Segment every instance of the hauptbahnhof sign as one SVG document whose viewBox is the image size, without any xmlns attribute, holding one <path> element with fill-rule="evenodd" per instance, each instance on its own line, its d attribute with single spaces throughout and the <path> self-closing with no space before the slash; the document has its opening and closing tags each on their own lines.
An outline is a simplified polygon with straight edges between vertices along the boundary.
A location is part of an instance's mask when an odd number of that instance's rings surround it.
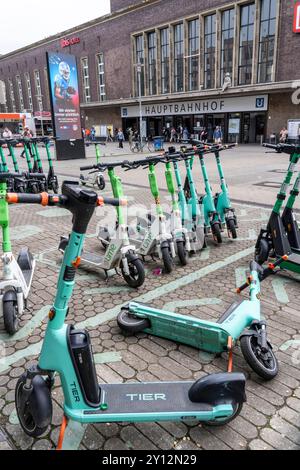
<svg viewBox="0 0 300 470">
<path fill-rule="evenodd" d="M 268 95 L 260 95 L 258 96 L 251 96 L 213 99 L 209 99 L 180 102 L 165 102 L 157 104 L 146 104 L 142 106 L 143 117 L 178 115 L 205 114 L 218 113 L 266 111 L 268 110 Z M 121 108 L 121 114 L 123 118 L 138 117 L 139 115 L 139 106 L 130 106 Z"/>
</svg>

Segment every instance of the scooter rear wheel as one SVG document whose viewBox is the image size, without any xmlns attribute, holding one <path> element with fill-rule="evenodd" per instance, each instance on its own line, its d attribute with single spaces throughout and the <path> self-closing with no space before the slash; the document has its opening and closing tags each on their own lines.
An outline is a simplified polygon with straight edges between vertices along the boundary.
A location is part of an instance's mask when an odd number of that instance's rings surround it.
<svg viewBox="0 0 300 470">
<path fill-rule="evenodd" d="M 133 334 L 141 332 L 146 329 L 151 328 L 151 323 L 148 319 L 144 318 L 140 318 L 130 313 L 127 309 L 122 309 L 117 318 L 117 323 L 121 330 L 128 333 Z"/>
<path fill-rule="evenodd" d="M 129 260 L 128 259 L 129 275 L 125 273 L 123 266 L 124 265 L 121 265 L 121 269 L 123 277 L 126 282 L 129 286 L 133 288 L 137 288 L 142 286 L 145 280 L 145 272 L 143 263 L 140 259 L 136 259 L 131 261 Z"/>
<path fill-rule="evenodd" d="M 204 424 L 211 427 L 219 427 L 224 426 L 234 420 L 240 413 L 242 409 L 243 405 L 243 403 L 236 403 L 231 405 L 233 405 L 233 413 L 231 416 L 224 418 L 218 418 L 218 419 L 205 422 Z"/>
<path fill-rule="evenodd" d="M 277 359 L 275 356 L 271 346 L 269 342 L 267 342 L 267 351 L 262 351 L 258 343 L 258 339 L 256 335 L 242 337 L 240 341 L 241 349 L 244 357 L 246 361 L 253 370 L 255 372 L 262 378 L 265 380 L 271 380 L 278 375 L 279 368 Z"/>
<path fill-rule="evenodd" d="M 14 301 L 7 301 L 3 303 L 3 316 L 5 329 L 9 335 L 13 335 L 17 332 L 19 328 L 19 324 L 18 313 L 17 307 Z"/>
<path fill-rule="evenodd" d="M 16 386 L 15 395 L 15 402 L 18 418 L 22 428 L 27 435 L 36 438 L 42 435 L 46 431 L 52 420 L 52 408 L 51 393 L 46 381 L 42 377 L 38 376 L 34 377 L 32 384 L 32 391 L 24 404 L 24 385 L 26 381 L 26 374 L 23 374 L 19 379 Z"/>
<path fill-rule="evenodd" d="M 186 250 L 184 241 L 178 241 L 177 244 L 177 252 L 180 263 L 182 266 L 186 266 L 188 262 L 188 259 L 187 250 Z"/>
</svg>

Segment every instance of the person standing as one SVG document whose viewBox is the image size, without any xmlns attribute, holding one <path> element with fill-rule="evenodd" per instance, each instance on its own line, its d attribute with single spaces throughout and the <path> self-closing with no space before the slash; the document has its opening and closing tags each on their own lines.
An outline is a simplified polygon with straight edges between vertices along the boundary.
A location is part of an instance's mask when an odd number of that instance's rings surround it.
<svg viewBox="0 0 300 470">
<path fill-rule="evenodd" d="M 96 130 L 94 126 L 92 126 L 91 131 L 91 139 L 93 143 L 96 139 Z"/>
<path fill-rule="evenodd" d="M 128 134 L 129 144 L 130 148 L 132 146 L 133 138 L 133 129 L 131 127 L 128 130 Z"/>
<path fill-rule="evenodd" d="M 12 139 L 13 135 L 11 131 L 6 127 L 4 130 L 2 135 L 3 139 L 7 140 Z M 8 156 L 11 156 L 10 150 Z"/>
<path fill-rule="evenodd" d="M 281 143 L 285 143 L 287 142 L 288 134 L 288 129 L 287 131 L 286 127 L 283 127 L 280 132 L 280 137 L 279 142 Z"/>
<path fill-rule="evenodd" d="M 218 125 L 215 130 L 213 136 L 215 145 L 216 144 L 220 144 L 222 143 L 223 135 L 221 128 Z"/>
<path fill-rule="evenodd" d="M 172 142 L 176 143 L 177 133 L 176 134 L 176 130 L 173 126 L 171 130 L 170 143 L 174 143 Z"/>
<path fill-rule="evenodd" d="M 20 156 L 23 158 L 24 158 L 25 150 L 25 146 L 28 148 L 31 158 L 33 158 L 33 156 L 30 143 L 29 140 L 30 139 L 33 137 L 33 134 L 29 128 L 30 127 L 25 127 L 24 132 L 23 130 L 22 136 L 25 140 L 24 144 L 24 148 Z"/>
<path fill-rule="evenodd" d="M 122 149 L 124 148 L 123 144 L 125 139 L 124 134 L 122 130 L 123 129 L 119 129 L 117 135 L 117 139 L 119 143 L 119 148 Z"/>
<path fill-rule="evenodd" d="M 205 127 L 204 127 L 201 133 L 200 138 L 201 142 L 203 143 L 207 143 L 208 135 L 208 133 Z"/>
<path fill-rule="evenodd" d="M 189 132 L 187 128 L 188 127 L 184 127 L 182 137 L 183 135 L 183 141 L 188 141 L 189 139 Z"/>
</svg>

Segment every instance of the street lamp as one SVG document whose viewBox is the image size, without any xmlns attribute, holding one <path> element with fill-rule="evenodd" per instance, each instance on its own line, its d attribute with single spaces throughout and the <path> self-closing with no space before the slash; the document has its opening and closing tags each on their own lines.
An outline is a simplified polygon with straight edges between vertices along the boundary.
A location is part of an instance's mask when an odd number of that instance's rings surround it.
<svg viewBox="0 0 300 470">
<path fill-rule="evenodd" d="M 138 85 L 139 105 L 139 114 L 140 126 L 139 124 L 140 130 L 140 142 L 142 148 L 142 138 L 143 120 L 142 101 L 142 87 L 141 80 L 142 68 L 143 66 L 139 61 L 136 65 L 137 76 L 138 80 Z"/>
</svg>

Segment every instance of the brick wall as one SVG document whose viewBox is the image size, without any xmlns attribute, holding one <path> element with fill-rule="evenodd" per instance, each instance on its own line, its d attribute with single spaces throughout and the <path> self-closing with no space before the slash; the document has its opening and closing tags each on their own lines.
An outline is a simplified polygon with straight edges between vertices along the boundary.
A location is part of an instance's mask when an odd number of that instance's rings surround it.
<svg viewBox="0 0 300 470">
<path fill-rule="evenodd" d="M 287 126 L 287 121 L 290 119 L 300 119 L 300 105 L 296 105 L 292 103 L 292 93 L 283 93 L 269 96 L 269 107 L 267 129 L 267 137 L 273 132 L 278 135 L 283 126 Z"/>
<path fill-rule="evenodd" d="M 112 100 L 130 97 L 132 90 L 131 47 L 130 38 L 132 33 L 165 23 L 174 21 L 188 15 L 229 4 L 228 0 L 174 0 L 156 1 L 150 4 L 106 21 L 81 30 L 69 31 L 66 37 L 80 36 L 81 43 L 65 48 L 63 52 L 75 54 L 79 65 L 81 57 L 88 57 L 91 81 L 91 93 L 92 101 L 98 101 L 98 87 L 96 77 L 96 53 L 104 52 L 106 89 L 107 99 Z M 277 80 L 282 80 L 300 79 L 300 61 L 295 59 L 300 58 L 300 34 L 293 34 L 292 29 L 293 9 L 291 0 L 281 0 L 280 35 L 278 51 Z M 45 83 L 42 71 L 46 64 L 45 51 L 61 51 L 59 38 L 51 43 L 41 45 L 33 49 L 28 49 L 7 57 L 0 58 L 0 79 L 14 78 L 18 74 L 22 75 L 27 71 L 31 73 L 32 93 L 35 104 L 35 110 L 38 110 L 34 87 L 33 72 L 35 68 L 40 70 L 42 93 L 45 94 Z M 114 5 L 132 2 L 132 0 L 115 0 Z M 25 104 L 28 108 L 25 86 L 23 82 Z M 15 88 L 15 99 L 18 104 L 17 90 Z"/>
</svg>

